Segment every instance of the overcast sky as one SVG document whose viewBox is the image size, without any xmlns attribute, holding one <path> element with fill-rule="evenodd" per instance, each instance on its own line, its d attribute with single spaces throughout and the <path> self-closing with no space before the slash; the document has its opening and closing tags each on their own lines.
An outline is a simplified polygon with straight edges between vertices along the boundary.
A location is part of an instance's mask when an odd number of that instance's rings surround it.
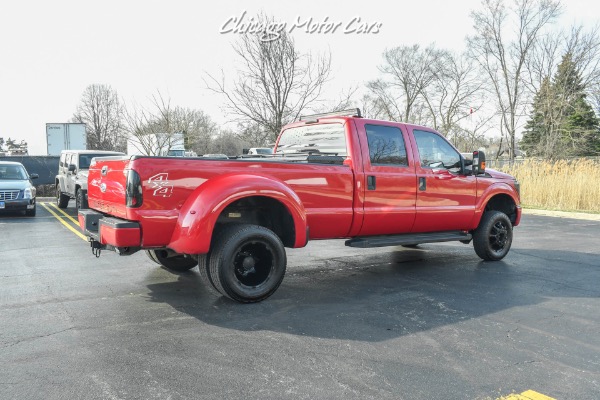
<svg viewBox="0 0 600 400">
<path fill-rule="evenodd" d="M 263 10 L 288 28 L 299 22 L 326 20 L 341 24 L 334 33 L 307 34 L 302 27 L 294 30 L 293 35 L 300 50 L 316 52 L 331 51 L 333 75 L 326 94 L 333 100 L 339 90 L 376 78 L 382 52 L 387 48 L 418 43 L 424 45 L 435 42 L 438 47 L 461 51 L 464 47 L 464 38 L 472 32 L 471 10 L 479 7 L 479 0 L 364 1 L 317 1 L 285 2 L 280 0 L 203 2 L 198 0 L 146 1 L 130 0 L 76 1 L 46 0 L 1 2 L 0 10 L 0 137 L 27 140 L 31 154 L 46 154 L 45 124 L 51 122 L 69 122 L 86 86 L 96 83 L 110 84 L 127 103 L 145 104 L 156 90 L 171 98 L 172 104 L 201 109 L 219 123 L 228 121 L 220 107 L 222 99 L 206 89 L 203 79 L 207 73 L 219 75 L 222 68 L 228 76 L 234 73 L 235 58 L 230 46 L 240 34 L 220 32 L 227 21 L 246 12 L 245 21 Z M 565 11 L 558 24 L 566 27 L 576 22 L 590 27 L 600 22 L 600 3 L 593 0 L 564 0 Z M 373 27 L 369 34 L 345 33 L 359 27 L 363 23 Z"/>
</svg>

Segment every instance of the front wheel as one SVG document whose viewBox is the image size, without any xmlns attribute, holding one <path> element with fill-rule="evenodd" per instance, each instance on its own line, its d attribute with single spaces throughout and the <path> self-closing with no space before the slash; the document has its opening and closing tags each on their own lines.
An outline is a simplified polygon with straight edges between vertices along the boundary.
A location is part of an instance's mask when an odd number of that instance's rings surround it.
<svg viewBox="0 0 600 400">
<path fill-rule="evenodd" d="M 69 200 L 69 196 L 62 193 L 60 188 L 60 184 L 56 184 L 56 198 L 57 206 L 62 209 L 67 208 Z"/>
<path fill-rule="evenodd" d="M 257 302 L 265 299 L 274 293 L 281 283 L 285 274 L 287 260 L 283 244 L 278 236 L 272 231 L 262 226 L 241 224 L 223 228 L 214 238 L 209 259 L 209 273 L 210 281 L 220 293 L 234 300 L 245 303 Z"/>
<path fill-rule="evenodd" d="M 484 260 L 491 261 L 495 261 L 500 260 L 507 255 L 511 247 L 513 235 L 511 222 L 507 215 L 499 211 L 487 211 L 483 215 L 479 225 L 473 235 L 473 243 L 476 254 Z"/>
<path fill-rule="evenodd" d="M 147 250 L 146 252 L 149 258 L 160 265 L 169 270 L 177 272 L 184 272 L 189 270 L 193 268 L 197 265 L 197 260 L 191 257 L 187 257 L 183 255 L 170 255 L 167 250 Z"/>
</svg>

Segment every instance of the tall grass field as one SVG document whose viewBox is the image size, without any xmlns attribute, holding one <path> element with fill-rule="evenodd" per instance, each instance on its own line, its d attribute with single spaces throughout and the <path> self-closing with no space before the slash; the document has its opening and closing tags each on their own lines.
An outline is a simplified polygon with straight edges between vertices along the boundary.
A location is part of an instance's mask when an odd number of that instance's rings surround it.
<svg viewBox="0 0 600 400">
<path fill-rule="evenodd" d="M 518 179 L 521 185 L 521 201 L 524 207 L 567 211 L 600 212 L 600 162 L 586 159 L 549 161 L 529 159 L 521 163 L 516 163 L 512 166 L 504 166 L 501 170 L 514 176 Z"/>
</svg>

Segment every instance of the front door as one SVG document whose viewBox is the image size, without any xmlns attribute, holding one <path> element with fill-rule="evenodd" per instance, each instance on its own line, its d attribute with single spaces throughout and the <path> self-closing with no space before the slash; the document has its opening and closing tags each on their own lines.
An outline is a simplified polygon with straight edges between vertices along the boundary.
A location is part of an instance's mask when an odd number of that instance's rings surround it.
<svg viewBox="0 0 600 400">
<path fill-rule="evenodd" d="M 416 217 L 413 232 L 424 232 L 458 230 L 467 230 L 474 216 L 476 199 L 476 179 L 473 175 L 467 176 L 462 174 L 461 167 L 461 155 L 447 140 L 437 133 L 418 129 L 408 128 L 412 130 L 418 155 L 415 153 L 417 182 Z"/>
</svg>

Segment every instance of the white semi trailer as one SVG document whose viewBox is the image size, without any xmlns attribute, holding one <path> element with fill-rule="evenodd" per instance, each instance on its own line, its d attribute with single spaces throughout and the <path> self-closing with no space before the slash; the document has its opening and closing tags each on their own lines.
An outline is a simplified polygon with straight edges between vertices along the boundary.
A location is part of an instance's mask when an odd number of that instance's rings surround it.
<svg viewBox="0 0 600 400">
<path fill-rule="evenodd" d="M 87 149 L 86 131 L 86 127 L 84 123 L 47 123 L 46 126 L 47 150 L 48 155 L 60 156 L 62 150 L 83 150 Z"/>
</svg>

